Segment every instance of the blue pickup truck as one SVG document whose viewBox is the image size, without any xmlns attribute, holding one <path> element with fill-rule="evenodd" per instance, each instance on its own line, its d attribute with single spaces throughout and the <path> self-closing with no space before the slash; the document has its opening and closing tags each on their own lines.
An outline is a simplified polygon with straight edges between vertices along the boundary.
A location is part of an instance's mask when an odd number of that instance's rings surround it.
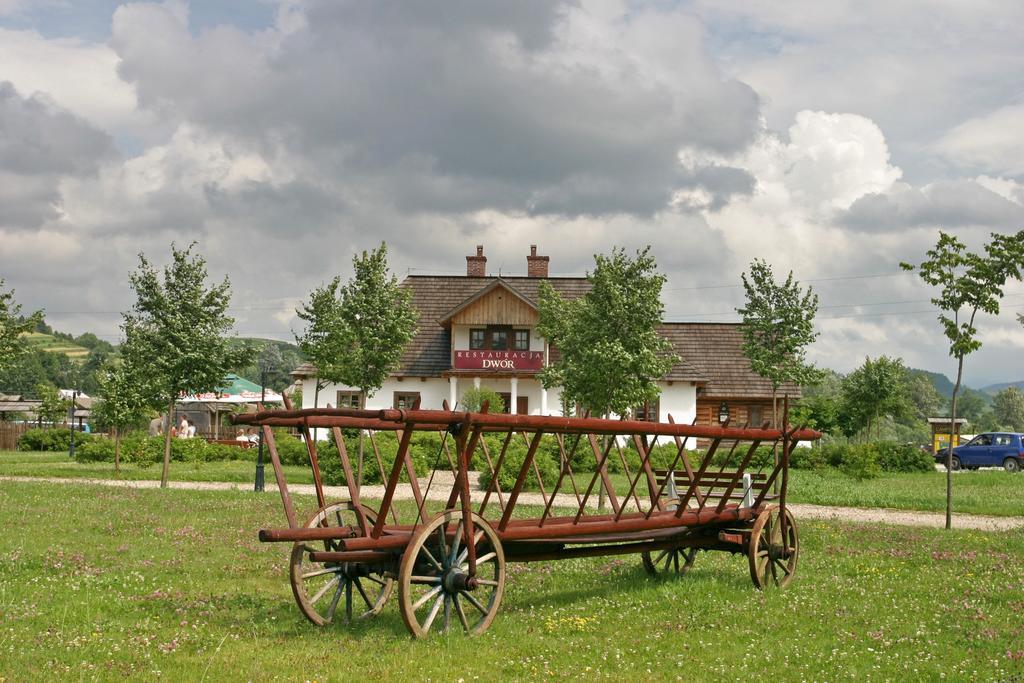
<svg viewBox="0 0 1024 683">
<path fill-rule="evenodd" d="M 988 432 L 976 436 L 969 442 L 953 449 L 952 470 L 967 469 L 977 469 L 981 467 L 1002 467 L 1009 472 L 1019 472 L 1024 465 L 1024 434 L 1009 432 Z M 946 461 L 946 453 L 944 449 L 935 455 L 936 463 L 944 465 Z"/>
</svg>

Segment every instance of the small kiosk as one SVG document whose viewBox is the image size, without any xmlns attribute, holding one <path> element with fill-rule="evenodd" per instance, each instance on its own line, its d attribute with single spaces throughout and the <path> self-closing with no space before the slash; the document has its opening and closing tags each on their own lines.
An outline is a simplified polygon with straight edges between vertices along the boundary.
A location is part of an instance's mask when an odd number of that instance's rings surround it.
<svg viewBox="0 0 1024 683">
<path fill-rule="evenodd" d="M 935 417 L 926 419 L 931 427 L 932 437 L 932 441 L 931 445 L 933 456 L 944 451 L 948 448 L 950 441 L 950 435 L 955 433 L 955 438 L 953 442 L 954 447 L 959 446 L 961 443 L 963 425 L 967 422 L 966 418 L 957 418 L 955 421 L 955 429 L 951 429 L 950 417 Z"/>
</svg>

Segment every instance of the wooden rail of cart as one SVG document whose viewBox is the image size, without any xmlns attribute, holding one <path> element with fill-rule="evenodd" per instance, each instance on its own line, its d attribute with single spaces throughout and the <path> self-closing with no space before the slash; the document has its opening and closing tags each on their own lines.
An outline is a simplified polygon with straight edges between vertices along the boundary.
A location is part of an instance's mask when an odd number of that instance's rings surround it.
<svg viewBox="0 0 1024 683">
<path fill-rule="evenodd" d="M 485 411 L 313 409 L 267 411 L 233 417 L 235 423 L 260 426 L 276 475 L 288 527 L 259 530 L 260 541 L 292 543 L 289 580 L 302 614 L 318 625 L 333 622 L 340 609 L 346 621 L 379 613 L 397 583 L 401 614 L 408 628 L 418 638 L 456 623 L 468 634 L 481 634 L 493 621 L 503 596 L 506 563 L 640 552 L 648 573 L 682 575 L 691 567 L 699 550 L 745 553 L 755 587 L 784 586 L 793 578 L 799 554 L 797 527 L 786 505 L 789 456 L 800 441 L 820 438 L 818 432 L 785 426 L 781 429 L 695 425 L 570 417 L 489 414 Z M 297 428 L 304 435 L 319 508 L 303 523 L 295 512 L 271 428 Z M 384 484 L 378 505 L 365 502 L 341 430 L 364 430 Z M 334 503 L 325 498 L 319 455 L 310 430 L 328 430 L 336 444 L 349 499 Z M 469 467 L 476 455 L 494 475 L 506 467 L 506 457 L 517 440 L 526 451 L 511 489 L 503 491 L 496 475 L 484 491 L 471 491 Z M 431 472 L 417 472 L 408 448 L 416 431 L 438 434 L 438 463 Z M 545 441 L 560 459 L 557 483 L 546 491 L 536 461 L 538 450 Z M 374 434 L 394 432 L 397 446 L 388 472 Z M 437 471 L 448 470 L 454 477 L 446 496 L 430 495 Z M 669 466 L 656 469 L 651 458 L 659 441 L 675 453 Z M 778 445 L 778 458 L 753 471 L 757 448 Z M 629 488 L 617 491 L 608 470 L 613 458 L 620 461 Z M 706 446 L 698 461 L 690 462 L 689 440 L 702 440 Z M 593 458 L 593 472 L 575 472 L 572 463 L 582 457 Z M 516 516 L 517 508 L 532 500 L 540 515 Z M 411 493 L 414 505 L 395 505 L 399 491 Z M 596 506 L 602 487 L 607 498 L 606 510 Z M 527 481 L 536 483 L 537 494 L 526 490 Z M 418 478 L 429 477 L 424 490 Z"/>
</svg>

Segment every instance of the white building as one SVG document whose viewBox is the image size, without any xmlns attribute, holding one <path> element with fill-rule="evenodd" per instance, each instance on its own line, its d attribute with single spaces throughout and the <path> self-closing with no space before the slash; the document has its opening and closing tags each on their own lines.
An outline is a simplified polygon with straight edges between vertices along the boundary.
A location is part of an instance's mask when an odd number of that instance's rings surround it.
<svg viewBox="0 0 1024 683">
<path fill-rule="evenodd" d="M 412 302 L 419 313 L 417 335 L 405 350 L 400 366 L 376 393 L 367 399 L 367 408 L 410 408 L 419 399 L 421 409 L 441 409 L 445 400 L 454 410 L 469 387 L 486 387 L 503 396 L 506 411 L 515 414 L 562 414 L 558 389 L 545 390 L 535 375 L 558 352 L 536 333 L 538 287 L 543 279 L 569 300 L 584 294 L 591 286 L 585 278 L 548 276 L 548 256 L 538 256 L 532 245 L 525 277 L 487 276 L 483 247 L 478 245 L 476 255 L 467 256 L 466 276 L 408 276 L 401 285 L 412 290 Z M 741 349 L 742 339 L 737 324 L 703 323 L 663 323 L 658 331 L 671 341 L 680 360 L 659 382 L 660 400 L 650 405 L 637 407 L 637 419 L 667 421 L 670 414 L 677 423 L 717 424 L 729 416 L 732 425 L 760 424 L 771 419 L 771 386 L 752 371 Z M 307 363 L 291 373 L 302 382 L 303 407 L 358 407 L 358 391 L 352 387 L 331 384 L 321 389 L 317 400 L 315 369 Z M 798 398 L 798 387 L 788 386 L 779 391 Z"/>
</svg>

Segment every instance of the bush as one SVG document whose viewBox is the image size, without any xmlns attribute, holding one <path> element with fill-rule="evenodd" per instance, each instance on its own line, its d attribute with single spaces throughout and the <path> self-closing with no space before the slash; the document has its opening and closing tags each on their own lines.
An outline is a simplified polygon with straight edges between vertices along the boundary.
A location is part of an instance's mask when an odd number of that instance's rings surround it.
<svg viewBox="0 0 1024 683">
<path fill-rule="evenodd" d="M 878 463 L 883 471 L 892 472 L 929 472 L 934 471 L 934 460 L 930 453 L 925 452 L 913 444 L 898 444 L 891 442 L 880 442 L 875 445 L 878 455 Z"/>
<path fill-rule="evenodd" d="M 515 440 L 510 443 L 498 477 L 498 483 L 502 491 L 508 491 L 514 486 L 525 460 L 528 448 L 520 439 L 517 444 Z M 552 438 L 549 443 L 543 443 L 538 447 L 534 459 L 546 490 L 550 491 L 557 481 L 559 474 L 559 454 L 557 442 Z M 484 489 L 490 487 L 492 478 L 489 468 L 484 468 L 480 475 L 480 486 Z M 537 490 L 536 474 L 530 473 L 524 483 L 524 489 Z M 588 443 L 587 450 L 591 451 Z"/>
<path fill-rule="evenodd" d="M 55 452 L 70 452 L 70 430 L 57 428 L 47 429 L 36 428 L 28 430 L 18 439 L 18 450 L 46 451 Z M 84 445 L 94 439 L 95 435 L 79 432 L 75 432 L 76 453 L 80 445 Z"/>
<path fill-rule="evenodd" d="M 255 460 L 256 449 L 245 449 L 223 444 L 208 443 L 202 439 L 180 439 L 174 438 L 171 442 L 171 460 L 177 462 L 208 462 L 234 460 Z M 145 467 L 162 461 L 164 446 L 164 436 L 149 437 L 143 432 L 135 432 L 123 436 L 121 440 L 121 461 Z M 93 437 L 79 448 L 76 435 L 76 460 L 82 462 L 114 462 L 115 444 L 113 437 Z"/>
<path fill-rule="evenodd" d="M 851 447 L 847 450 L 845 459 L 840 466 L 840 470 L 845 474 L 859 481 L 876 478 L 881 474 L 881 469 L 878 463 L 878 453 L 872 443 Z"/>
<path fill-rule="evenodd" d="M 798 446 L 792 453 L 790 457 L 790 466 L 795 469 L 800 469 L 819 470 L 828 466 L 828 463 L 824 447 L 820 446 L 810 447 L 802 447 Z"/>
<path fill-rule="evenodd" d="M 363 435 L 363 462 L 362 483 L 369 485 L 382 484 L 393 467 L 399 443 L 395 432 L 374 432 L 372 439 L 367 432 Z M 408 450 L 417 478 L 427 477 L 435 466 L 444 471 L 450 471 L 451 467 L 442 447 L 440 434 L 418 431 L 411 436 Z M 345 485 L 339 454 L 332 433 L 329 441 L 317 442 L 318 463 L 325 483 L 331 485 Z M 354 475 L 358 476 L 359 430 L 343 430 L 343 438 Z M 454 438 L 449 435 L 445 441 L 449 452 L 454 460 L 455 456 Z M 400 481 L 408 482 L 408 474 L 404 466 L 401 471 Z M 491 451 L 492 459 L 497 457 L 494 443 L 488 441 L 488 447 Z M 299 442 L 302 447 L 303 463 L 308 463 L 304 445 Z M 486 463 L 478 447 L 479 462 Z M 381 457 L 378 465 L 377 457 L 378 452 Z M 496 447 L 500 451 L 500 441 Z"/>
<path fill-rule="evenodd" d="M 275 446 L 282 465 L 308 465 L 309 461 L 308 455 L 305 443 L 300 439 L 291 434 L 288 430 L 281 428 L 275 428 L 273 431 Z"/>
</svg>

